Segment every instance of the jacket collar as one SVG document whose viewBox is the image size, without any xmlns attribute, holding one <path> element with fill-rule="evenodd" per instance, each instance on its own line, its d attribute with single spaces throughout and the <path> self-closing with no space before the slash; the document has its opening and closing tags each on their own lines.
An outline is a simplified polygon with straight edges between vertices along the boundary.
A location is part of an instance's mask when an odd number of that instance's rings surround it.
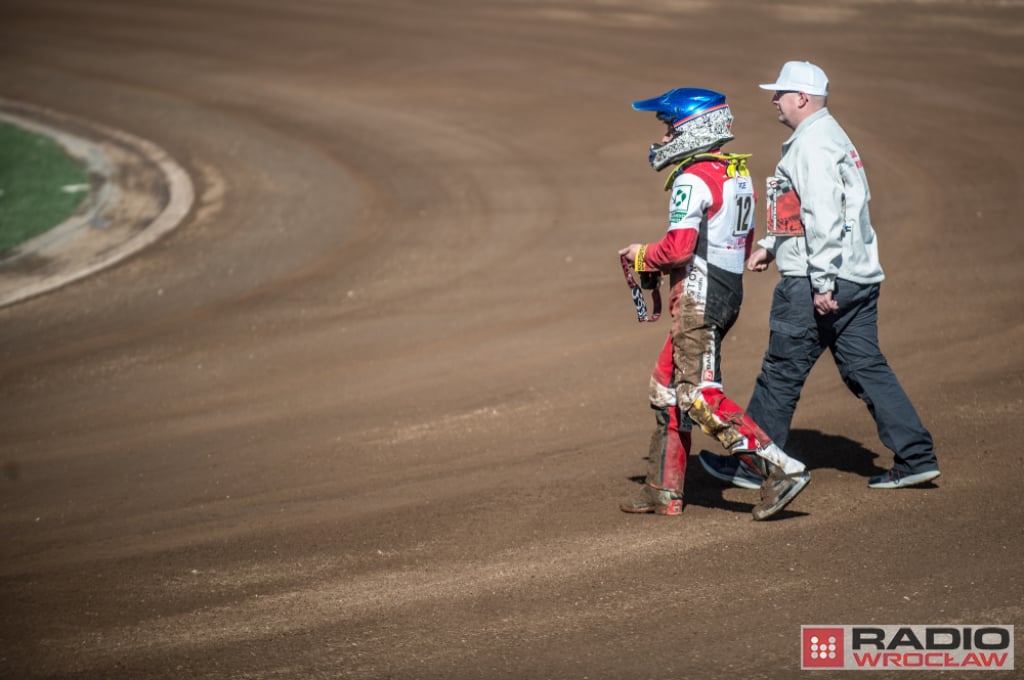
<svg viewBox="0 0 1024 680">
<path fill-rule="evenodd" d="M 787 149 L 797 138 L 803 134 L 818 121 L 822 119 L 830 116 L 829 109 L 825 107 L 820 110 L 812 114 L 803 120 L 792 133 L 791 135 L 783 145 L 783 150 Z"/>
</svg>

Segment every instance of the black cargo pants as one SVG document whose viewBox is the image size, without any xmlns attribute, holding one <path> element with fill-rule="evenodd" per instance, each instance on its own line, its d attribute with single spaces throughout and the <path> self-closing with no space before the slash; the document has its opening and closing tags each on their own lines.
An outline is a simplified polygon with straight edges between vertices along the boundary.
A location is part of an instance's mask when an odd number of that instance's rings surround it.
<svg viewBox="0 0 1024 680">
<path fill-rule="evenodd" d="M 807 277 L 783 277 L 775 288 L 771 310 L 769 343 L 747 412 L 779 447 L 785 449 L 794 412 L 803 386 L 812 368 L 825 349 L 830 350 L 843 380 L 852 393 L 864 402 L 875 421 L 880 441 L 894 453 L 894 468 L 909 474 L 938 469 L 932 438 L 880 349 L 877 330 L 878 284 L 864 285 L 838 279 L 833 296 L 839 306 L 839 310 L 823 317 L 814 312 L 811 283 Z"/>
</svg>

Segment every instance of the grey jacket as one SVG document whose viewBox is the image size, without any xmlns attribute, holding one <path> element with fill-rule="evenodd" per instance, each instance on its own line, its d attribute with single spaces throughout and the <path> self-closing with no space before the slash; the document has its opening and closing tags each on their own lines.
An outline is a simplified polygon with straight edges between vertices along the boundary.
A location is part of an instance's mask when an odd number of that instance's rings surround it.
<svg viewBox="0 0 1024 680">
<path fill-rule="evenodd" d="M 862 284 L 878 283 L 885 278 L 879 262 L 876 235 L 871 224 L 869 212 L 870 191 L 861 160 L 850 139 L 826 108 L 811 115 L 798 126 L 782 147 L 782 157 L 776 168 L 776 176 L 788 180 L 798 197 L 805 236 L 768 235 L 758 243 L 775 256 L 778 269 L 783 276 L 809 276 L 814 290 L 822 294 L 833 290 L 836 277 Z"/>
</svg>

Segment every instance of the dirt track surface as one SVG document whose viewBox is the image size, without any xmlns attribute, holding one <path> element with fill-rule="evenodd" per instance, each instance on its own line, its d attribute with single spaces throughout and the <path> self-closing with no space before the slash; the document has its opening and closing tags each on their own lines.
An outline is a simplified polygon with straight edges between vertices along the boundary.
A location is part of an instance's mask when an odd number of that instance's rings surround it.
<svg viewBox="0 0 1024 680">
<path fill-rule="evenodd" d="M 176 232 L 120 266 L 50 295 L 0 311 L 0 677 L 93 678 L 786 678 L 798 676 L 800 624 L 1024 624 L 1020 443 L 1023 439 L 1020 182 L 1024 10 L 1018 2 L 769 3 L 715 2 L 392 2 L 77 2 L 6 0 L 0 9 L 0 93 L 100 122 L 156 142 L 187 169 L 196 183 L 197 207 Z M 675 86 L 704 86 L 726 91 L 736 117 L 734 151 L 750 151 L 759 187 L 787 134 L 757 83 L 773 80 L 782 61 L 800 57 L 822 64 L 832 79 L 830 106 L 866 160 L 886 275 L 880 312 L 883 348 L 936 439 L 943 475 L 933 488 L 885 492 L 866 489 L 866 477 L 892 462 L 862 404 L 847 392 L 826 356 L 805 388 L 790 448 L 813 468 L 813 482 L 777 522 L 751 522 L 756 492 L 721 487 L 691 459 L 683 518 L 627 517 L 616 504 L 635 488 L 653 419 L 646 403 L 647 377 L 668 325 L 637 325 L 614 251 L 633 240 L 656 240 L 664 229 L 665 195 L 645 156 L 661 127 L 628 104 Z M 725 346 L 726 389 L 741 403 L 749 395 L 765 344 L 773 272 L 748 276 L 745 310 Z"/>
</svg>

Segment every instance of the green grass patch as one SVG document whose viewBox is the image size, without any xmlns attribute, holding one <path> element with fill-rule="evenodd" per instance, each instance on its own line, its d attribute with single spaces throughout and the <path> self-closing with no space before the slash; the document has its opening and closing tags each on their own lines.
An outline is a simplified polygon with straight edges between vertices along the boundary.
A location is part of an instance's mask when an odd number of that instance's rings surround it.
<svg viewBox="0 0 1024 680">
<path fill-rule="evenodd" d="M 16 126 L 0 123 L 0 254 L 60 224 L 75 211 L 88 194 L 89 173 L 82 164 L 68 155 L 64 149 L 51 138 L 33 133 Z"/>
</svg>

